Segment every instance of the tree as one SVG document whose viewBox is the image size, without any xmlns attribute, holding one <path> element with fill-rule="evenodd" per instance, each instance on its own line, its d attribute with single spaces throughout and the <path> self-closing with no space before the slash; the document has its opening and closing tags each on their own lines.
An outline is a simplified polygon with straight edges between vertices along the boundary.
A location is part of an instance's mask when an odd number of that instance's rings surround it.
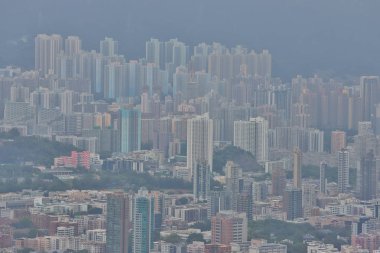
<svg viewBox="0 0 380 253">
<path fill-rule="evenodd" d="M 18 229 L 28 228 L 32 228 L 33 226 L 33 225 L 32 221 L 28 218 L 24 217 L 25 218 L 20 219 L 18 222 L 13 224 L 14 227 Z"/>
<path fill-rule="evenodd" d="M 12 128 L 8 133 L 9 137 L 13 139 L 20 136 L 20 133 L 18 129 L 16 128 Z"/>
<path fill-rule="evenodd" d="M 103 209 L 102 208 L 94 207 L 90 206 L 88 210 L 88 214 L 101 214 L 103 213 Z"/>
<path fill-rule="evenodd" d="M 203 234 L 199 233 L 193 233 L 189 235 L 186 241 L 188 243 L 186 244 L 190 244 L 194 241 L 207 242 L 204 239 Z"/>
<path fill-rule="evenodd" d="M 185 205 L 189 203 L 189 202 L 188 198 L 184 197 L 182 197 L 180 198 L 175 201 L 176 206 L 177 205 Z"/>
<path fill-rule="evenodd" d="M 182 241 L 181 237 L 178 234 L 172 233 L 171 234 L 162 238 L 161 239 L 166 242 L 174 244 L 180 243 Z"/>
<path fill-rule="evenodd" d="M 149 150 L 153 149 L 153 142 L 151 141 L 147 141 L 149 142 L 143 143 L 141 145 L 141 149 L 144 150 Z"/>
<path fill-rule="evenodd" d="M 23 248 L 25 249 L 21 249 L 17 250 L 17 253 L 29 253 L 35 251 L 33 249 L 27 248 Z"/>
<path fill-rule="evenodd" d="M 199 230 L 203 231 L 207 231 L 211 230 L 211 222 L 212 221 L 208 220 L 204 222 L 198 222 L 192 225 L 191 224 L 191 228 L 201 229 Z"/>
</svg>

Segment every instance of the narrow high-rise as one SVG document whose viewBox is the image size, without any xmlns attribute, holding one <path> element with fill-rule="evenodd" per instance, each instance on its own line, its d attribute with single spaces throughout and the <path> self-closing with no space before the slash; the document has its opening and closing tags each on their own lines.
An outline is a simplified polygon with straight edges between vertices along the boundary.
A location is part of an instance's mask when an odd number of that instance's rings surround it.
<svg viewBox="0 0 380 253">
<path fill-rule="evenodd" d="M 342 149 L 346 147 L 346 133 L 343 131 L 332 131 L 331 134 L 331 153 L 334 154 Z"/>
<path fill-rule="evenodd" d="M 326 194 L 326 183 L 327 185 L 326 179 L 327 181 L 326 177 L 326 173 L 327 163 L 324 161 L 323 160 L 320 164 L 320 185 L 319 189 L 321 194 Z"/>
<path fill-rule="evenodd" d="M 210 177 L 211 172 L 209 166 L 205 163 L 197 163 L 193 172 L 194 172 L 193 177 L 193 193 L 196 200 L 201 201 L 205 201 L 209 195 L 210 189 L 210 182 L 211 178 Z"/>
<path fill-rule="evenodd" d="M 240 191 L 242 183 L 242 171 L 241 167 L 236 164 L 232 161 L 227 161 L 225 168 L 226 188 L 226 190 L 230 197 L 230 202 L 232 210 L 237 210 L 238 202 L 238 198 Z"/>
<path fill-rule="evenodd" d="M 375 115 L 375 106 L 380 100 L 379 96 L 380 90 L 380 83 L 379 76 L 362 76 L 360 79 L 360 96 L 362 101 L 361 116 L 361 120 L 364 121 L 371 121 L 372 119 Z"/>
<path fill-rule="evenodd" d="M 128 246 L 130 231 L 132 227 L 131 216 L 130 218 L 131 210 L 131 200 L 130 196 L 120 192 L 116 193 L 110 194 L 107 197 L 107 218 L 106 251 L 108 253 L 128 253 Z"/>
<path fill-rule="evenodd" d="M 342 150 L 338 152 L 338 192 L 341 193 L 345 193 L 348 191 L 349 183 L 349 151 L 346 149 L 342 149 Z"/>
<path fill-rule="evenodd" d="M 148 63 L 153 63 L 158 67 L 160 67 L 160 69 L 165 69 L 164 52 L 164 43 L 159 41 L 158 39 L 153 39 L 153 38 L 146 42 L 146 59 Z"/>
<path fill-rule="evenodd" d="M 293 185 L 295 188 L 302 189 L 302 174 L 301 170 L 302 162 L 302 153 L 300 149 L 296 148 L 293 152 Z"/>
<path fill-rule="evenodd" d="M 357 185 L 359 192 L 359 199 L 364 200 L 371 200 L 376 198 L 377 194 L 377 177 L 378 179 L 377 170 L 377 165 L 380 163 L 375 158 L 373 150 L 372 150 L 361 158 L 358 164 L 358 170 Z"/>
<path fill-rule="evenodd" d="M 272 169 L 272 195 L 277 196 L 282 196 L 286 187 L 286 174 L 284 169 L 282 168 L 278 168 L 278 167 Z"/>
<path fill-rule="evenodd" d="M 133 223 L 133 240 L 132 253 L 149 253 L 153 247 L 154 217 L 154 198 L 150 195 L 148 191 L 141 189 L 135 196 L 134 200 Z"/>
<path fill-rule="evenodd" d="M 189 173 L 189 179 L 191 179 L 194 174 L 194 171 L 198 163 L 199 164 L 204 164 L 208 166 L 211 172 L 212 171 L 213 153 L 213 120 L 209 119 L 208 115 L 201 115 L 187 120 L 187 166 Z"/>
<path fill-rule="evenodd" d="M 141 113 L 139 109 L 131 108 L 120 108 L 120 127 L 119 129 L 121 137 L 121 152 L 126 153 L 139 150 L 141 149 Z"/>
</svg>

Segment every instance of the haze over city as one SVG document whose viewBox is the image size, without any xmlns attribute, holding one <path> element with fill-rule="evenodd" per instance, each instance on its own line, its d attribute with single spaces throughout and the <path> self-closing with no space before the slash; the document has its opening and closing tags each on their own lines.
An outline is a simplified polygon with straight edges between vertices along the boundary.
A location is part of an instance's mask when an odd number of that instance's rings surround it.
<svg viewBox="0 0 380 253">
<path fill-rule="evenodd" d="M 317 73 L 327 77 L 339 77 L 344 78 L 366 74 L 379 74 L 380 35 L 377 28 L 379 20 L 378 11 L 380 4 L 377 0 L 339 0 L 333 1 L 289 0 L 285 1 L 243 0 L 238 1 L 220 0 L 198 0 L 188 1 L 166 0 L 161 1 L 153 0 L 128 1 L 120 0 L 105 1 L 101 0 L 90 0 L 82 1 L 72 0 L 58 1 L 36 0 L 32 1 L 18 0 L 3 0 L 0 12 L 1 31 L 0 42 L 0 67 L 12 64 L 28 67 L 33 67 L 33 37 L 39 33 L 56 33 L 64 35 L 77 35 L 82 38 L 84 49 L 97 49 L 99 41 L 106 36 L 111 36 L 120 41 L 120 52 L 130 59 L 137 59 L 144 56 L 144 42 L 152 37 L 164 40 L 178 38 L 193 46 L 201 42 L 211 43 L 217 41 L 231 47 L 239 44 L 257 50 L 268 49 L 276 55 L 273 61 L 275 76 L 289 80 L 297 74 L 310 75 Z"/>
<path fill-rule="evenodd" d="M 380 253 L 380 62 L 379 1 L 339 0 L 332 1 L 286 0 L 187 1 L 177 0 L 1 0 L 0 5 L 0 253 L 307 253 Z"/>
</svg>

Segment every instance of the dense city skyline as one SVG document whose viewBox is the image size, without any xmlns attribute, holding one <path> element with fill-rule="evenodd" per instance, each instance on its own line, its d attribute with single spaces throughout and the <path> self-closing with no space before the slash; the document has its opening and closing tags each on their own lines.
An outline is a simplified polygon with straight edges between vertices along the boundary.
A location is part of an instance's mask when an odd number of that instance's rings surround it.
<svg viewBox="0 0 380 253">
<path fill-rule="evenodd" d="M 276 2 L 271 0 L 207 1 L 142 0 L 134 2 L 89 0 L 83 1 L 57 1 L 38 0 L 21 3 L 5 1 L 0 7 L 0 56 L 0 253 L 380 253 L 380 79 L 377 60 L 380 49 L 380 36 L 371 28 L 379 24 L 373 14 L 380 3 L 352 0 L 321 1 L 291 0 Z M 12 16 L 17 6 L 19 16 Z"/>
<path fill-rule="evenodd" d="M 209 1 L 181 1 L 169 0 L 161 1 L 147 0 L 127 2 L 116 0 L 106 4 L 101 0 L 81 1 L 69 0 L 58 2 L 43 0 L 27 1 L 23 0 L 15 1 L 6 0 L 2 3 L 6 6 L 0 16 L 0 23 L 7 24 L 12 21 L 12 25 L 3 25 L 0 40 L 1 50 L 0 66 L 11 64 L 29 68 L 33 66 L 33 38 L 38 33 L 58 33 L 66 36 L 74 34 L 83 38 L 85 48 L 97 50 L 97 42 L 108 35 L 120 41 L 120 51 L 129 59 L 137 59 L 144 54 L 143 43 L 153 36 L 164 41 L 176 37 L 192 46 L 202 42 L 210 43 L 218 41 L 230 47 L 239 44 L 260 51 L 266 48 L 275 54 L 274 65 L 274 75 L 288 81 L 297 74 L 308 76 L 316 73 L 326 77 L 339 77 L 348 81 L 353 77 L 372 74 L 379 75 L 377 60 L 380 38 L 376 30 L 377 15 L 376 10 L 380 7 L 378 1 L 339 0 L 335 1 L 309 1 L 289 0 L 285 2 L 257 0 L 243 0 L 236 4 L 230 1 L 213 0 Z M 67 20 L 62 13 L 70 13 Z M 17 15 L 17 21 L 12 20 Z"/>
</svg>

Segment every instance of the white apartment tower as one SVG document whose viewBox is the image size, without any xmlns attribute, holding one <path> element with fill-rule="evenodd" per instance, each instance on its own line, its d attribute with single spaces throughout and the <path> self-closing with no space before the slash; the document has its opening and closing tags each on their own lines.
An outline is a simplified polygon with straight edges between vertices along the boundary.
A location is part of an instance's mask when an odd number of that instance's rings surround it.
<svg viewBox="0 0 380 253">
<path fill-rule="evenodd" d="M 208 166 L 212 172 L 213 152 L 213 122 L 206 113 L 205 115 L 197 116 L 187 120 L 187 166 L 191 178 L 198 163 Z"/>
<path fill-rule="evenodd" d="M 349 183 L 349 151 L 346 149 L 342 149 L 342 150 L 338 152 L 338 192 L 340 193 L 344 193 L 348 191 Z"/>
<path fill-rule="evenodd" d="M 252 118 L 248 121 L 234 121 L 234 146 L 238 147 L 251 153 L 255 156 L 257 161 L 260 163 L 262 163 L 268 160 L 268 121 L 261 117 Z"/>
<path fill-rule="evenodd" d="M 57 62 L 57 58 L 58 54 L 62 52 L 63 46 L 63 41 L 61 35 L 52 34 L 54 35 L 38 34 L 35 39 L 35 69 L 43 76 L 50 74 L 54 74 L 57 69 L 56 68 Z"/>
</svg>

